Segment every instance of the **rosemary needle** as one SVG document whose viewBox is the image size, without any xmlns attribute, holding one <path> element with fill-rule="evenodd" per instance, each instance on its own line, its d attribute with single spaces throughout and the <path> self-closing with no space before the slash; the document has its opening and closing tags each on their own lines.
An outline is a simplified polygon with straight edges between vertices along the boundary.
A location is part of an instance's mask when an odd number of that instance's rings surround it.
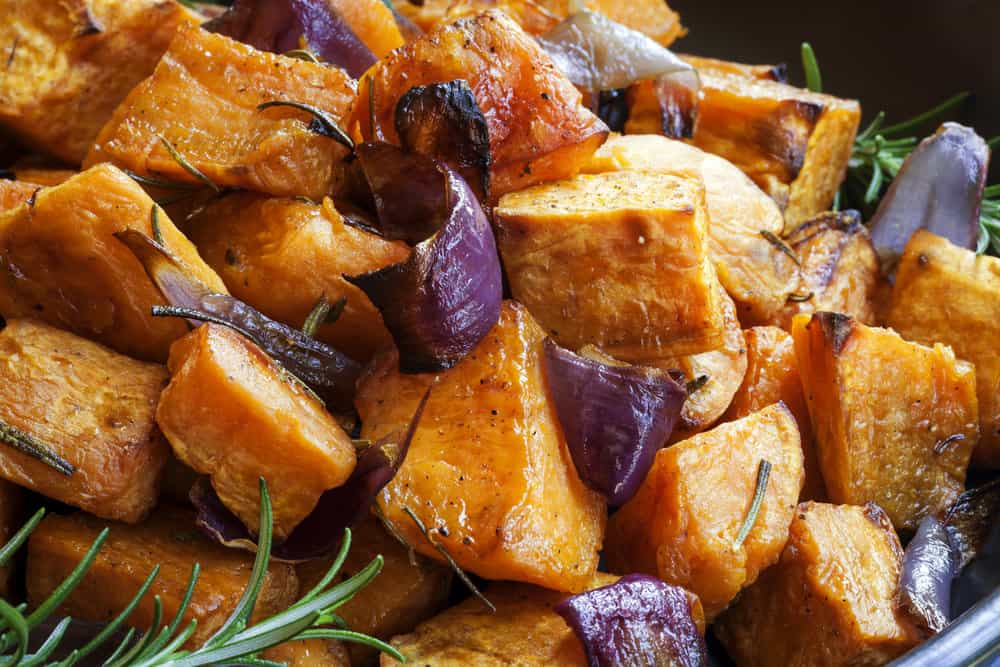
<svg viewBox="0 0 1000 667">
<path fill-rule="evenodd" d="M 765 495 L 772 464 L 766 460 L 761 459 L 758 467 L 756 484 L 752 500 L 746 516 L 734 542 L 734 548 L 740 548 L 743 544 L 757 520 Z"/>
</svg>

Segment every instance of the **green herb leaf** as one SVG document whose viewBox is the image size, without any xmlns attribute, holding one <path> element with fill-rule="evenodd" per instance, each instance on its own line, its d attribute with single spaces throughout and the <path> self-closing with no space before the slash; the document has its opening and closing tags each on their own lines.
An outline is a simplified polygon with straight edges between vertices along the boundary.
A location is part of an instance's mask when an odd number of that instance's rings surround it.
<svg viewBox="0 0 1000 667">
<path fill-rule="evenodd" d="M 337 301 L 332 303 L 328 301 L 325 294 L 322 294 L 317 301 L 310 312 L 305 321 L 302 328 L 302 332 L 311 338 L 315 338 L 316 332 L 321 325 L 335 323 L 339 318 L 343 312 L 347 301 L 346 297 L 341 297 Z"/>
<path fill-rule="evenodd" d="M 292 107 L 306 112 L 312 115 L 314 119 L 309 127 L 310 131 L 335 140 L 353 152 L 355 147 L 352 139 L 339 125 L 333 117 L 324 111 L 313 106 L 300 102 L 281 100 L 274 100 L 258 105 L 257 110 L 259 111 L 275 107 Z"/>
<path fill-rule="evenodd" d="M 0 421 L 0 441 L 33 458 L 38 460 L 66 476 L 71 476 L 75 471 L 75 467 L 56 453 L 53 448 L 43 443 L 32 435 L 6 423 Z"/>
<path fill-rule="evenodd" d="M 810 91 L 819 93 L 823 92 L 822 77 L 814 51 L 810 43 L 804 41 L 801 46 L 801 55 L 806 78 L 806 86 Z"/>
<path fill-rule="evenodd" d="M 181 155 L 171 142 L 161 135 L 157 135 L 161 143 L 166 149 L 170 155 L 178 164 L 183 169 L 193 177 L 215 192 L 220 193 L 221 189 L 202 172 Z"/>
<path fill-rule="evenodd" d="M 796 265 L 801 266 L 801 260 L 792 248 L 787 245 L 784 241 L 768 230 L 760 230 L 760 235 L 775 247 L 794 261 Z"/>
<path fill-rule="evenodd" d="M 734 548 L 741 548 L 743 544 L 757 520 L 765 495 L 772 464 L 766 460 L 761 459 L 758 468 L 755 490 L 747 514 L 734 542 Z"/>
</svg>

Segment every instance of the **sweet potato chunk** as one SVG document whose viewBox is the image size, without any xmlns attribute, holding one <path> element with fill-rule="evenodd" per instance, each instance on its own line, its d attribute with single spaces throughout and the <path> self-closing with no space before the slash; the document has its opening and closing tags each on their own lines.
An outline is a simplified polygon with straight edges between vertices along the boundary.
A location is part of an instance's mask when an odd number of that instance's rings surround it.
<svg viewBox="0 0 1000 667">
<path fill-rule="evenodd" d="M 4 545 L 21 528 L 26 517 L 24 510 L 24 490 L 20 487 L 4 480 L 0 480 L 0 546 Z M 14 583 L 15 568 L 12 564 L 0 568 L 0 595 L 5 599 L 13 599 L 15 594 Z"/>
<path fill-rule="evenodd" d="M 336 640 L 318 639 L 309 639 L 288 642 L 269 648 L 262 652 L 261 657 L 266 660 L 282 663 L 288 667 L 351 667 L 352 663 L 346 647 L 340 642 Z"/>
<path fill-rule="evenodd" d="M 812 316 L 797 316 L 793 323 L 796 356 L 816 438 L 818 456 L 828 495 L 832 502 L 854 504 L 874 502 L 882 506 L 898 530 L 913 531 L 924 516 L 948 508 L 964 488 L 965 475 L 971 454 L 979 438 L 975 372 L 971 364 L 956 359 L 951 349 L 936 343 L 933 348 L 905 341 L 891 329 L 868 327 L 840 314 L 818 313 Z"/>
<path fill-rule="evenodd" d="M 697 69 L 701 73 L 734 74 L 748 78 L 775 81 L 785 83 L 787 78 L 786 64 L 772 65 L 753 65 L 686 54 L 678 54 L 683 60 Z"/>
<path fill-rule="evenodd" d="M 405 260 L 410 251 L 403 242 L 391 242 L 347 224 L 328 199 L 320 206 L 294 199 L 270 198 L 241 192 L 220 199 L 205 207 L 185 228 L 207 263 L 215 269 L 234 295 L 269 316 L 297 328 L 301 326 L 320 296 L 324 295 L 332 304 L 343 297 L 347 301 L 336 323 L 319 327 L 317 337 L 360 360 L 368 360 L 374 351 L 392 342 L 378 311 L 361 290 L 342 278 L 342 274 L 357 275 Z"/>
<path fill-rule="evenodd" d="M 4 76 L 0 77 L 0 124 L 15 133 L 22 140 L 69 163 L 80 164 L 104 124 L 131 89 L 151 73 L 180 25 L 196 25 L 201 17 L 178 2 L 158 0 L 83 0 L 47 1 L 1 0 L 0 5 L 0 40 L 6 65 Z"/>
<path fill-rule="evenodd" d="M 407 426 L 427 387 L 434 386 L 403 466 L 378 499 L 379 507 L 412 546 L 428 556 L 441 557 L 403 510 L 410 508 L 463 568 L 488 578 L 522 581 L 557 590 L 579 592 L 596 570 L 606 515 L 603 499 L 582 484 L 572 461 L 545 384 L 541 360 L 544 333 L 520 303 L 505 302 L 499 323 L 462 362 L 439 375 L 400 375 L 395 354 L 382 354 L 360 383 L 356 404 L 363 422 L 362 437 L 373 440 Z"/>
<path fill-rule="evenodd" d="M 607 126 L 581 104 L 581 95 L 538 44 L 504 13 L 492 10 L 441 27 L 383 58 L 362 81 L 359 100 L 374 99 L 373 113 L 377 127 L 372 131 L 368 104 L 356 104 L 355 116 L 366 139 L 379 136 L 392 143 L 400 142 L 395 127 L 395 109 L 399 98 L 415 86 L 460 79 L 467 81 L 486 120 L 490 138 L 491 164 L 491 195 L 495 197 L 540 182 L 568 177 L 576 173 L 585 159 L 607 138 Z M 369 96 L 369 85 L 374 86 L 374 95 Z"/>
<path fill-rule="evenodd" d="M 209 540 L 195 526 L 193 512 L 174 508 L 161 508 L 142 524 L 131 526 L 106 522 L 84 514 L 69 516 L 47 515 L 29 540 L 27 584 L 29 604 L 33 607 L 45 599 L 79 562 L 103 528 L 110 527 L 110 534 L 80 584 L 60 607 L 61 612 L 74 618 L 98 622 L 110 620 L 126 607 L 154 566 L 159 565 L 160 571 L 150 590 L 129 618 L 129 624 L 144 629 L 152 624 L 155 594 L 161 598 L 164 618 L 171 619 L 177 612 L 195 563 L 200 564 L 201 570 L 190 605 L 184 617 L 184 625 L 196 618 L 198 626 L 187 645 L 199 646 L 218 629 L 234 609 L 248 581 L 254 557 L 243 551 L 228 549 Z M 251 620 L 265 618 L 283 610 L 296 600 L 298 583 L 293 566 L 271 562 Z"/>
<path fill-rule="evenodd" d="M 896 609 L 895 599 L 902 558 L 901 544 L 883 512 L 877 507 L 837 506 L 811 502 L 800 505 L 791 524 L 789 538 L 779 563 L 765 572 L 715 624 L 714 631 L 736 663 L 748 667 L 838 667 L 885 664 L 920 642 L 913 628 Z"/>
<path fill-rule="evenodd" d="M 136 361 L 82 338 L 33 320 L 11 320 L 0 333 L 0 421 L 35 437 L 77 469 L 68 477 L 39 461 L 6 445 L 0 447 L 0 476 L 52 498 L 108 519 L 137 522 L 156 504 L 161 474 L 168 457 L 168 448 L 154 421 L 155 405 L 168 376 L 162 366 Z"/>
<path fill-rule="evenodd" d="M 801 262 L 798 285 L 788 302 L 778 315 L 764 321 L 788 329 L 795 314 L 824 311 L 836 312 L 851 316 L 865 324 L 874 324 L 876 319 L 876 298 L 880 285 L 879 263 L 867 230 L 856 212 L 830 213 L 820 215 L 795 228 L 784 241 Z M 746 320 L 757 323 L 764 323 L 749 315 Z"/>
<path fill-rule="evenodd" d="M 5 317 L 35 317 L 100 342 L 135 358 L 165 362 L 170 344 L 187 331 L 187 324 L 176 319 L 151 317 L 151 306 L 165 301 L 131 251 L 112 234 L 130 228 L 152 236 L 151 213 L 155 202 L 129 176 L 109 165 L 97 165 L 60 185 L 39 190 L 32 206 L 22 206 L 0 213 L 0 313 Z M 158 223 L 165 244 L 191 274 L 215 291 L 225 292 L 225 285 L 200 258 L 195 249 L 161 210 Z"/>
<path fill-rule="evenodd" d="M 378 58 L 383 58 L 396 48 L 403 45 L 404 40 L 389 6 L 381 0 L 327 0 L 328 4 L 336 10 L 357 36 L 374 54 Z"/>
<path fill-rule="evenodd" d="M 408 551 L 394 538 L 390 536 L 376 519 L 370 518 L 354 528 L 351 550 L 341 570 L 344 576 L 351 576 L 365 567 L 379 554 L 385 559 L 384 567 L 376 578 L 336 612 L 344 619 L 351 630 L 374 636 L 387 641 L 396 635 L 409 631 L 443 607 L 449 594 L 452 574 L 448 567 L 421 556 L 416 556 L 416 565 L 411 564 Z M 333 559 L 320 559 L 298 565 L 297 572 L 304 593 L 317 584 L 330 568 Z M 352 643 L 345 645 L 354 664 L 363 664 L 375 654 L 374 650 L 361 644 Z"/>
<path fill-rule="evenodd" d="M 135 87 L 101 131 L 85 164 L 109 161 L 139 174 L 192 183 L 200 183 L 171 153 L 160 138 L 166 139 L 186 161 L 219 187 L 243 188 L 281 196 L 303 195 L 319 200 L 335 186 L 346 149 L 332 139 L 308 130 L 309 113 L 283 106 L 259 111 L 258 104 L 279 100 L 303 103 L 323 111 L 339 122 L 345 117 L 355 97 L 355 83 L 342 70 L 275 54 L 261 52 L 223 36 L 209 33 L 195 26 L 181 29 L 151 76 Z"/>
<path fill-rule="evenodd" d="M 735 422 L 726 423 L 658 452 L 654 465 L 636 495 L 610 519 L 605 551 L 611 570 L 620 573 L 643 572 L 688 589 L 700 598 L 709 621 L 727 606 L 741 589 L 753 583 L 761 571 L 776 562 L 786 541 L 788 528 L 804 480 L 800 438 L 794 417 L 786 407 L 778 403 Z M 759 465 L 763 459 L 772 464 L 761 509 L 742 546 L 734 543 L 745 520 L 755 491 Z"/>
<path fill-rule="evenodd" d="M 48 168 L 43 167 L 21 166 L 15 165 L 12 170 L 18 180 L 24 181 L 43 186 L 50 186 L 59 185 L 80 172 L 68 169 Z"/>
<path fill-rule="evenodd" d="M 714 263 L 720 281 L 742 310 L 762 318 L 771 317 L 781 309 L 796 286 L 798 269 L 793 260 L 770 243 L 762 234 L 763 230 L 779 236 L 785 223 L 777 204 L 736 167 L 727 161 L 682 142 L 655 135 L 612 136 L 583 167 L 584 174 L 624 170 L 651 170 L 675 174 L 693 174 L 704 182 L 708 222 L 709 253 Z"/>
<path fill-rule="evenodd" d="M 224 326 L 208 324 L 199 327 L 172 346 L 169 364 L 172 380 L 161 396 L 156 417 L 176 456 L 194 470 L 211 476 L 212 485 L 222 502 L 255 533 L 259 527 L 259 477 L 267 479 L 273 504 L 275 538 L 284 539 L 299 522 L 309 514 L 324 491 L 342 485 L 355 467 L 355 450 L 349 437 L 318 401 L 252 342 Z"/>
<path fill-rule="evenodd" d="M 747 368 L 743 381 L 722 419 L 727 422 L 739 419 L 780 401 L 786 405 L 795 417 L 801 438 L 805 476 L 805 481 L 800 500 L 817 500 L 825 498 L 825 491 L 813 440 L 811 423 L 800 379 L 792 335 L 777 327 L 754 327 L 743 332 L 745 341 Z"/>
<path fill-rule="evenodd" d="M 907 339 L 930 345 L 937 342 L 951 346 L 958 357 L 975 364 L 981 438 L 973 454 L 973 464 L 991 468 L 1000 467 L 1000 355 L 996 349 L 1000 337 L 1000 260 L 986 256 L 979 256 L 929 232 L 919 231 L 911 237 L 899 264 L 888 319 L 889 324 Z"/>
<path fill-rule="evenodd" d="M 25 181 L 0 179 L 0 213 L 17 207 L 29 201 L 32 197 L 42 186 L 36 183 Z"/>
<path fill-rule="evenodd" d="M 569 180 L 540 185 L 504 196 L 495 212 L 499 245 L 514 298 L 523 303 L 560 344 L 573 350 L 592 343 L 620 360 L 645 361 L 713 350 L 722 345 L 726 327 L 716 274 L 708 255 L 704 191 L 698 179 L 648 171 L 636 171 L 581 175 Z"/>
</svg>

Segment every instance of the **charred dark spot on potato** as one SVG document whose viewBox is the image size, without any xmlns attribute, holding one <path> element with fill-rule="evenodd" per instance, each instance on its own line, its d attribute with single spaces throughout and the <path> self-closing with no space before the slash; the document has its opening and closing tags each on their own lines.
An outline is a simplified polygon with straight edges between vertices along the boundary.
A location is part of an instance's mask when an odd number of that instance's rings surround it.
<svg viewBox="0 0 1000 667">
<path fill-rule="evenodd" d="M 813 321 L 818 323 L 822 330 L 824 337 L 830 342 L 834 355 L 840 355 L 843 351 L 847 342 L 855 329 L 855 323 L 853 319 L 840 313 L 820 312 L 813 315 Z"/>
<path fill-rule="evenodd" d="M 93 15 L 88 4 L 85 3 L 73 12 L 73 20 L 76 25 L 74 32 L 74 37 L 78 38 L 103 32 L 104 28 Z"/>
<path fill-rule="evenodd" d="M 662 130 L 665 136 L 677 139 L 689 139 L 693 137 L 695 125 L 697 120 L 698 100 L 698 92 L 668 77 L 655 83 L 656 94 L 660 105 Z"/>
<path fill-rule="evenodd" d="M 804 164 L 809 141 L 824 107 L 819 104 L 797 100 L 785 100 L 779 104 L 775 112 L 766 120 L 756 123 L 752 133 L 754 142 L 762 151 L 776 160 L 785 170 L 786 182 L 794 181 L 798 176 Z"/>
<path fill-rule="evenodd" d="M 773 81 L 781 83 L 788 83 L 788 68 L 786 63 L 780 63 L 771 67 L 770 68 L 767 73 L 767 78 Z"/>
</svg>

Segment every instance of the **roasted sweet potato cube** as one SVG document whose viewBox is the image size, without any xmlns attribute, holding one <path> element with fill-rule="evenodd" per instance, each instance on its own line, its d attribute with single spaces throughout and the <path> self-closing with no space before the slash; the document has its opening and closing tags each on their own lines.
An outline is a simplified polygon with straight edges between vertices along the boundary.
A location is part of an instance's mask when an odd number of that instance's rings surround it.
<svg viewBox="0 0 1000 667">
<path fill-rule="evenodd" d="M 738 75 L 748 78 L 775 81 L 783 83 L 787 82 L 787 68 L 785 64 L 769 65 L 754 65 L 722 60 L 687 54 L 679 54 L 683 60 L 697 69 L 701 73 L 713 73 Z"/>
<path fill-rule="evenodd" d="M 185 509 L 160 508 L 147 521 L 134 526 L 105 522 L 82 513 L 71 516 L 48 515 L 32 535 L 29 542 L 27 582 L 29 606 L 34 607 L 46 598 L 76 566 L 103 528 L 108 527 L 111 533 L 78 586 L 59 609 L 73 618 L 98 622 L 109 621 L 124 609 L 154 567 L 160 565 L 160 570 L 149 591 L 129 618 L 129 624 L 141 629 L 148 628 L 153 621 L 154 595 L 161 597 L 164 618 L 171 620 L 178 610 L 195 563 L 200 564 L 200 575 L 184 620 L 185 625 L 195 618 L 199 624 L 188 645 L 199 646 L 220 627 L 234 609 L 248 582 L 253 563 L 253 555 L 239 550 L 228 549 L 211 541 L 196 528 L 194 514 Z M 293 604 L 298 593 L 298 583 L 293 566 L 272 562 L 264 578 L 251 621 L 271 616 Z"/>
<path fill-rule="evenodd" d="M 979 256 L 929 232 L 919 231 L 911 237 L 899 264 L 888 317 L 888 323 L 907 339 L 930 345 L 938 342 L 952 347 L 958 357 L 975 365 L 981 437 L 979 444 L 973 452 L 973 463 L 985 467 L 1000 468 L 1000 355 L 997 351 L 997 343 L 1000 339 L 1000 260 L 986 256 Z"/>
<path fill-rule="evenodd" d="M 519 303 L 505 302 L 498 324 L 463 361 L 441 374 L 409 375 L 399 374 L 396 353 L 380 355 L 360 382 L 356 404 L 362 420 L 362 438 L 376 439 L 408 426 L 421 397 L 434 385 L 403 465 L 379 497 L 378 505 L 393 526 L 419 551 L 436 559 L 441 556 L 404 511 L 408 507 L 463 568 L 484 577 L 534 583 L 551 589 L 578 592 L 595 573 L 607 515 L 602 498 L 581 483 L 563 436 L 545 381 L 541 361 L 544 332 Z"/>
<path fill-rule="evenodd" d="M 332 303 L 347 299 L 336 323 L 320 326 L 316 336 L 360 360 L 368 360 L 374 351 L 392 342 L 378 311 L 360 289 L 343 279 L 342 274 L 357 275 L 405 260 L 410 251 L 404 243 L 387 240 L 347 224 L 329 199 L 318 205 L 294 199 L 272 198 L 247 193 L 231 194 L 208 205 L 185 228 L 206 262 L 216 270 L 234 295 L 269 316 L 297 328 L 301 326 L 318 299 L 323 295 Z"/>
<path fill-rule="evenodd" d="M 748 313 L 744 319 L 750 322 L 775 324 L 789 330 L 793 316 L 798 314 L 825 311 L 848 315 L 866 324 L 874 324 L 876 319 L 876 303 L 881 281 L 877 256 L 871 243 L 868 231 L 856 211 L 822 214 L 795 228 L 783 241 L 801 263 L 797 287 L 785 306 L 776 316 L 761 320 Z"/>
<path fill-rule="evenodd" d="M 351 549 L 341 571 L 344 576 L 351 576 L 365 567 L 379 554 L 385 559 L 383 569 L 376 578 L 336 611 L 351 630 L 374 636 L 387 641 L 396 635 L 407 632 L 442 608 L 449 594 L 452 572 L 448 567 L 421 556 L 416 556 L 416 564 L 411 564 L 409 552 L 374 518 L 369 518 L 354 528 Z M 320 559 L 298 565 L 297 572 L 303 592 L 308 591 L 320 581 L 332 564 L 332 559 Z M 346 646 L 354 664 L 363 664 L 375 654 L 374 650 L 362 644 L 351 643 Z"/>
<path fill-rule="evenodd" d="M 543 181 L 564 178 L 576 173 L 585 159 L 607 138 L 607 126 L 581 104 L 581 95 L 548 56 L 538 43 L 503 12 L 492 10 L 441 27 L 386 56 L 362 81 L 359 100 L 374 100 L 370 114 L 368 104 L 357 104 L 354 115 L 366 140 L 377 136 L 395 144 L 399 141 L 395 126 L 395 110 L 399 99 L 413 87 L 463 78 L 470 86 L 488 125 L 491 157 L 491 196 L 495 197 Z M 376 133 L 371 126 L 370 115 L 374 116 Z M 369 95 L 368 86 L 374 86 L 374 95 Z"/>
<path fill-rule="evenodd" d="M 130 522 L 141 520 L 156 504 L 161 474 L 170 451 L 154 421 L 155 406 L 168 377 L 163 366 L 136 361 L 75 335 L 33 320 L 10 320 L 0 334 L 0 422 L 32 436 L 76 468 L 70 477 L 11 447 L 0 446 L 0 477 L 104 518 Z"/>
<path fill-rule="evenodd" d="M 546 330 L 563 346 L 574 350 L 588 344 L 596 345 L 614 357 L 630 361 L 646 361 L 713 350 L 724 344 L 725 322 L 716 273 L 708 254 L 704 192 L 699 179 L 645 170 L 577 176 L 573 179 L 541 185 L 504 196 L 494 213 L 499 245 L 514 298 L 523 303 Z"/>
<path fill-rule="evenodd" d="M 221 501 L 255 533 L 259 527 L 259 477 L 267 480 L 273 504 L 275 538 L 283 539 L 309 514 L 324 491 L 343 485 L 355 466 L 355 450 L 348 435 L 316 399 L 253 342 L 228 328 L 208 323 L 189 333 L 172 347 L 169 365 L 171 380 L 161 397 L 155 418 L 170 443 L 177 458 L 195 470 L 211 476 L 211 483 Z"/>
<path fill-rule="evenodd" d="M 0 42 L 7 65 L 4 76 L 0 78 L 0 124 L 16 134 L 22 140 L 69 163 L 80 164 L 104 124 L 132 88 L 151 73 L 180 25 L 197 25 L 201 17 L 178 2 L 158 0 L 68 0 L 60 2 L 12 0 L 1 0 L 0 5 Z"/>
<path fill-rule="evenodd" d="M 735 422 L 726 423 L 658 452 L 653 466 L 637 494 L 610 519 L 604 550 L 611 570 L 620 573 L 643 572 L 688 589 L 699 597 L 710 621 L 730 603 L 740 590 L 754 582 L 761 571 L 776 562 L 787 539 L 787 532 L 803 482 L 802 454 L 798 429 L 793 415 L 783 404 L 775 404 Z M 747 517 L 757 485 L 758 471 L 763 460 L 771 464 L 761 507 L 743 543 L 737 546 L 736 538 Z"/>
<path fill-rule="evenodd" d="M 24 490 L 20 487 L 5 480 L 0 480 L 0 545 L 4 545 L 21 528 L 26 517 L 24 510 L 25 501 Z M 0 568 L 0 595 L 5 599 L 13 599 L 16 593 L 14 586 L 15 566 L 10 564 Z"/>
<path fill-rule="evenodd" d="M 223 36 L 193 26 L 181 29 L 151 76 L 134 88 L 101 131 L 85 163 L 90 165 L 107 160 L 142 175 L 197 184 L 201 182 L 169 151 L 166 140 L 186 163 L 199 171 L 218 187 L 242 188 L 282 196 L 302 195 L 319 200 L 336 186 L 347 150 L 334 140 L 309 129 L 310 113 L 283 106 L 258 111 L 260 104 L 275 101 L 290 101 L 310 105 L 340 122 L 347 115 L 355 96 L 355 82 L 342 70 L 290 57 L 261 52 Z"/>
<path fill-rule="evenodd" d="M 403 45 L 404 38 L 399 29 L 390 6 L 380 0 L 328 0 L 328 4 L 336 10 L 357 36 L 374 54 L 378 58 L 383 58 L 396 48 Z"/>
<path fill-rule="evenodd" d="M 32 197 L 42 186 L 37 183 L 19 180 L 0 180 L 0 213 L 17 207 L 29 201 Z"/>
<path fill-rule="evenodd" d="M 877 506 L 840 506 L 810 502 L 799 505 L 792 522 L 788 542 L 777 565 L 767 570 L 714 625 L 715 633 L 737 664 L 749 667 L 838 667 L 885 664 L 919 643 L 919 636 L 897 609 L 895 600 L 903 553 L 899 540 L 885 515 Z"/>
<path fill-rule="evenodd" d="M 963 489 L 970 456 L 979 438 L 975 372 L 972 365 L 957 359 L 950 348 L 936 343 L 933 348 L 906 341 L 892 330 L 866 326 L 841 314 L 825 313 L 796 317 L 792 325 L 798 366 L 815 434 L 819 462 L 830 500 L 837 503 L 860 504 L 873 501 L 883 508 L 899 531 L 914 531 L 923 517 L 948 508 Z"/>
<path fill-rule="evenodd" d="M 813 440 L 811 423 L 800 379 L 792 335 L 777 327 L 754 327 L 743 331 L 746 352 L 747 368 L 743 381 L 723 417 L 723 421 L 731 421 L 742 418 L 777 402 L 783 402 L 795 417 L 801 437 L 805 478 L 800 500 L 818 500 L 826 498 Z"/>
<path fill-rule="evenodd" d="M 104 164 L 91 168 L 59 185 L 39 190 L 32 206 L 22 206 L 0 213 L 0 314 L 7 318 L 34 317 L 95 340 L 131 356 L 150 361 L 166 361 L 170 344 L 187 331 L 187 325 L 181 320 L 152 317 L 151 306 L 165 300 L 129 248 L 115 238 L 114 233 L 132 228 L 152 237 L 151 213 L 155 204 L 137 183 L 117 168 Z M 192 244 L 177 230 L 168 217 L 160 210 L 159 227 L 166 246 L 193 276 L 215 291 L 226 292 L 224 284 L 200 258 Z"/>
<path fill-rule="evenodd" d="M 50 186 L 59 185 L 80 172 L 75 170 L 46 167 L 25 166 L 15 165 L 12 170 L 18 180 L 24 181 L 43 186 Z"/>
<path fill-rule="evenodd" d="M 308 639 L 283 643 L 265 650 L 261 655 L 263 659 L 281 663 L 289 667 L 351 667 L 352 661 L 344 644 L 336 640 L 322 639 Z"/>
<path fill-rule="evenodd" d="M 780 311 L 797 285 L 798 269 L 793 260 L 769 242 L 762 234 L 762 230 L 780 236 L 784 225 L 782 214 L 776 203 L 735 166 L 723 159 L 682 142 L 655 135 L 612 136 L 583 167 L 584 173 L 600 173 L 612 171 L 651 170 L 667 173 L 693 175 L 704 182 L 708 227 L 709 253 L 715 265 L 719 280 L 742 310 L 761 318 L 769 318 Z"/>
</svg>

